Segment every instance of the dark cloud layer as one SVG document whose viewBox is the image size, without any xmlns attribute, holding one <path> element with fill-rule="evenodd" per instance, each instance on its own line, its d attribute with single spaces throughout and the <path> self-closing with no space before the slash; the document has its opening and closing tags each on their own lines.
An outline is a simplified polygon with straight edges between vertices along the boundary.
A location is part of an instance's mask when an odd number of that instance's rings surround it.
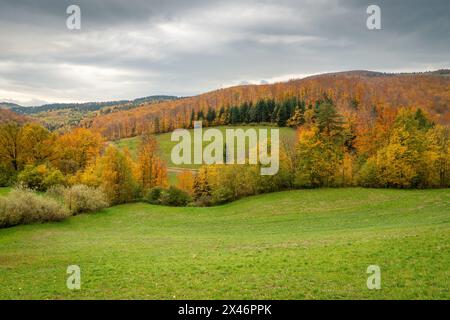
<svg viewBox="0 0 450 320">
<path fill-rule="evenodd" d="M 242 83 L 273 82 L 315 73 L 355 69 L 365 69 L 385 71 L 419 71 L 450 67 L 450 1 L 388 0 L 369 1 L 349 0 L 261 0 L 241 1 L 171 0 L 149 1 L 89 0 L 79 1 L 41 0 L 40 1 L 0 0 L 0 99 L 30 104 L 41 102 L 104 100 L 130 98 L 155 94 L 190 95 L 221 87 Z M 366 9 L 369 4 L 377 4 L 381 7 L 382 30 L 370 31 L 366 28 Z M 66 28 L 66 9 L 71 3 L 81 6 L 81 30 L 71 31 Z"/>
</svg>

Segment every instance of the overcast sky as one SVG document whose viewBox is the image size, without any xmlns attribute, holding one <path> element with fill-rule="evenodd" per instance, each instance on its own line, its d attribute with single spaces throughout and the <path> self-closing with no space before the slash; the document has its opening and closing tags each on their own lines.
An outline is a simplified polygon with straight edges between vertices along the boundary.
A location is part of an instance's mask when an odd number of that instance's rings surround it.
<svg viewBox="0 0 450 320">
<path fill-rule="evenodd" d="M 379 71 L 424 71 L 450 67 L 450 0 L 444 0 L 371 0 L 286 0 L 272 1 L 222 0 L 173 0 L 147 1 L 141 0 L 75 1 L 53 0 L 0 0 L 0 101 L 16 102 L 25 105 L 37 105 L 50 102 L 74 102 L 128 99 L 157 94 L 192 95 L 223 87 L 246 83 L 262 83 L 286 80 L 326 72 L 360 69 Z M 366 26 L 368 4 L 377 4 L 381 9 L 382 30 L 369 31 Z M 66 26 L 66 7 L 75 3 L 81 7 L 81 30 L 69 30 Z"/>
</svg>

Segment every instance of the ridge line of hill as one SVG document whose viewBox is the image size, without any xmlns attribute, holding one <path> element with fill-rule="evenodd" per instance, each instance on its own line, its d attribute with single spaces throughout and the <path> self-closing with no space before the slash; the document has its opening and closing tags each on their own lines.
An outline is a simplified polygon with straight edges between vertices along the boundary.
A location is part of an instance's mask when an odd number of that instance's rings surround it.
<svg viewBox="0 0 450 320">
<path fill-rule="evenodd" d="M 20 114 L 37 114 L 35 113 L 65 109 L 71 109 L 91 111 L 95 111 L 107 107 L 122 106 L 120 105 L 131 107 L 140 105 L 144 103 L 151 103 L 178 99 L 182 97 L 167 95 L 152 95 L 149 96 L 138 98 L 131 100 L 119 100 L 105 101 L 93 102 L 71 103 L 50 103 L 37 106 L 23 106 L 15 103 L 5 102 L 0 102 L 0 108 L 8 109 Z"/>
<path fill-rule="evenodd" d="M 149 101 L 170 100 L 188 98 L 219 90 L 224 90 L 236 87 L 245 86 L 261 86 L 287 82 L 292 81 L 303 80 L 327 76 L 354 75 L 378 77 L 383 76 L 416 75 L 425 75 L 450 76 L 450 69 L 439 69 L 434 71 L 416 72 L 383 72 L 367 70 L 355 70 L 331 72 L 317 74 L 300 78 L 295 78 L 284 81 L 280 81 L 272 83 L 256 84 L 242 84 L 213 90 L 190 96 L 160 95 L 152 95 L 133 99 L 102 101 L 95 101 L 76 103 L 77 102 L 57 103 L 50 103 L 34 106 L 24 106 L 15 103 L 0 101 L 0 108 L 9 109 L 17 113 L 35 113 L 45 111 L 44 109 L 56 109 L 81 108 L 84 106 L 96 105 L 109 106 L 131 103 L 138 104 L 144 103 Z M 19 112 L 23 109 L 31 110 L 28 112 Z"/>
</svg>

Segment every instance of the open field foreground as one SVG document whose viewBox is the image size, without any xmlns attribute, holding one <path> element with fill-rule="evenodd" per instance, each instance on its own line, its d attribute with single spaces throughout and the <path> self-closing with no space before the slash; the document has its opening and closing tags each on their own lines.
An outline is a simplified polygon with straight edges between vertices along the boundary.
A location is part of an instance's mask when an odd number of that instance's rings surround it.
<svg viewBox="0 0 450 320">
<path fill-rule="evenodd" d="M 129 299 L 414 299 L 450 299 L 450 244 L 448 240 L 450 229 L 449 189 L 412 191 L 349 188 L 289 191 L 251 197 L 222 206 L 209 208 L 172 208 L 139 203 L 116 206 L 97 213 L 79 215 L 58 223 L 20 226 L 0 230 L 0 299 Z M 365 284 L 369 275 L 365 272 L 369 265 L 378 265 L 381 269 L 381 290 L 369 290 Z M 78 265 L 81 269 L 81 290 L 69 290 L 66 286 L 68 265 Z"/>
</svg>

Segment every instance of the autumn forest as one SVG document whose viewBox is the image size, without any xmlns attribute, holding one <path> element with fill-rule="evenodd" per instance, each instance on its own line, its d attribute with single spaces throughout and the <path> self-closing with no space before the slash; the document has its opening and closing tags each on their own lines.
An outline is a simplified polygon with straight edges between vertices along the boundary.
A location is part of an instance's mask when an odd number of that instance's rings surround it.
<svg viewBox="0 0 450 320">
<path fill-rule="evenodd" d="M 335 74 L 329 74 L 269 85 L 248 85 L 219 90 L 193 97 L 137 104 L 128 108 L 118 108 L 106 113 L 101 110 L 87 116 L 74 125 L 51 130 L 45 122 L 30 115 L 20 115 L 8 109 L 1 110 L 0 143 L 0 185 L 15 186 L 72 199 L 72 193 L 82 186 L 98 194 L 105 206 L 143 199 L 151 203 L 179 206 L 208 206 L 232 201 L 245 196 L 288 189 L 355 186 L 385 188 L 445 188 L 450 186 L 450 159 L 449 128 L 450 78 L 445 71 L 420 74 L 390 74 L 357 71 Z M 259 176 L 258 165 L 205 165 L 196 170 L 177 170 L 175 182 L 168 180 L 168 166 L 162 158 L 156 135 L 179 128 L 192 128 L 194 121 L 202 121 L 204 126 L 243 126 L 260 125 L 272 127 L 289 127 L 296 131 L 295 138 L 281 140 L 280 171 L 274 176 Z M 130 137 L 140 137 L 136 154 L 132 154 L 128 148 L 119 148 L 111 142 Z M 22 222 L 4 218 L 0 224 L 6 226 Z"/>
</svg>

